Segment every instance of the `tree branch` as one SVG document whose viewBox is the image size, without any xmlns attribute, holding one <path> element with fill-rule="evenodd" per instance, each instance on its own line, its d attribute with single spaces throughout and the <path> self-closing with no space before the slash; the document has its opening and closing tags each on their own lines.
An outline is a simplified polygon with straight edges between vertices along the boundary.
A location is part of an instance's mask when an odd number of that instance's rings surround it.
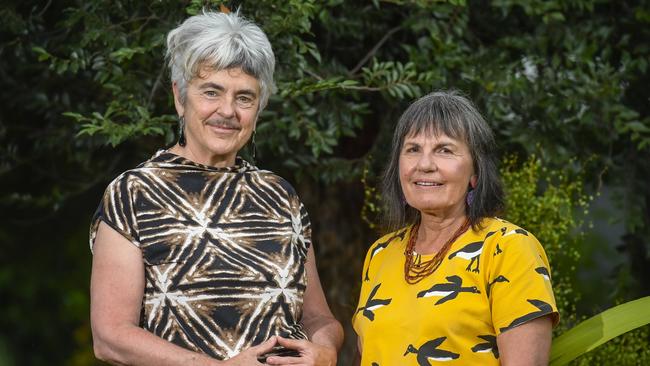
<svg viewBox="0 0 650 366">
<path fill-rule="evenodd" d="M 154 83 L 150 92 L 147 104 L 147 107 L 150 108 L 152 104 L 153 100 L 155 94 L 162 84 L 162 79 L 166 67 L 164 63 L 163 64 Z"/>
<path fill-rule="evenodd" d="M 364 57 L 347 75 L 351 76 L 357 73 L 379 49 L 394 33 L 401 29 L 400 25 L 389 30 L 380 40 Z"/>
</svg>

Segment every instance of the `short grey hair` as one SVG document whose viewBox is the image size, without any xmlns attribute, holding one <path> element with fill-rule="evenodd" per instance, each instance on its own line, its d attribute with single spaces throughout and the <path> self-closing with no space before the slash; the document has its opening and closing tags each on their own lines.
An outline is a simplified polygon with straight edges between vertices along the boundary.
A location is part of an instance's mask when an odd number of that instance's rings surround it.
<svg viewBox="0 0 650 366">
<path fill-rule="evenodd" d="M 425 133 L 437 136 L 443 134 L 466 143 L 471 153 L 475 173 L 478 178 L 471 206 L 466 205 L 466 212 L 473 228 L 478 228 L 482 218 L 496 215 L 503 209 L 504 203 L 503 189 L 497 168 L 495 152 L 495 141 L 491 129 L 471 101 L 456 91 L 437 91 L 420 98 L 411 104 L 399 119 L 393 137 L 391 155 L 383 176 L 382 189 L 384 204 L 384 225 L 389 230 L 395 230 L 418 221 L 421 213 L 405 203 L 399 177 L 399 159 L 405 137 Z"/>
<path fill-rule="evenodd" d="M 241 68 L 245 73 L 254 77 L 258 80 L 260 88 L 260 111 L 265 107 L 271 94 L 276 90 L 273 78 L 275 60 L 271 45 L 265 33 L 255 24 L 239 15 L 239 12 L 224 13 L 205 11 L 189 18 L 180 25 L 168 33 L 166 57 L 171 71 L 171 80 L 177 84 L 180 93 L 181 103 L 185 102 L 188 82 L 198 75 L 202 67 L 208 67 L 218 71 L 233 68 Z"/>
</svg>

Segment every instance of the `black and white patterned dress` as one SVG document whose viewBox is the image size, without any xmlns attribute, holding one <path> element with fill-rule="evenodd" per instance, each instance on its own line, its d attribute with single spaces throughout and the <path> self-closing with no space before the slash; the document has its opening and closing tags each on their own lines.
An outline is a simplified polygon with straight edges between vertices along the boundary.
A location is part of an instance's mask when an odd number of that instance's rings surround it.
<svg viewBox="0 0 650 366">
<path fill-rule="evenodd" d="M 166 151 L 159 151 L 156 155 L 136 168 L 120 175 L 108 187 L 92 221 L 90 236 L 91 250 L 99 224 L 102 220 L 121 234 L 142 251 L 146 282 L 140 324 L 145 329 L 180 346 L 221 359 L 231 358 L 246 348 L 261 343 L 273 335 L 306 339 L 301 323 L 303 296 L 306 286 L 305 263 L 311 235 L 308 216 L 296 193 L 289 183 L 273 173 L 260 170 L 238 157 L 234 167 L 216 168 L 195 163 Z"/>
</svg>

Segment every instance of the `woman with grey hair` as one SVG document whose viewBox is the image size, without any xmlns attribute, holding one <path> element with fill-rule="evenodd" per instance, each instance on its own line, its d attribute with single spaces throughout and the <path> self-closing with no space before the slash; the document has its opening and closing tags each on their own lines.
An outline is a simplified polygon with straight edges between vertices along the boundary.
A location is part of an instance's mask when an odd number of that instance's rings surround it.
<svg viewBox="0 0 650 366">
<path fill-rule="evenodd" d="M 175 106 L 179 116 L 179 141 L 172 148 L 159 151 L 150 159 L 118 176 L 108 187 L 92 221 L 90 243 L 93 256 L 91 287 L 91 321 L 95 354 L 100 359 L 116 364 L 143 365 L 282 365 L 287 364 L 334 365 L 342 342 L 342 327 L 330 312 L 317 273 L 308 214 L 290 183 L 275 174 L 257 168 L 237 155 L 254 134 L 257 119 L 273 90 L 274 55 L 267 37 L 259 27 L 235 13 L 206 12 L 190 18 L 168 34 L 167 49 Z"/>
<path fill-rule="evenodd" d="M 559 319 L 551 286 L 549 264 L 542 246 L 531 233 L 496 216 L 503 207 L 503 192 L 495 161 L 493 134 L 484 119 L 469 100 L 455 92 L 434 92 L 415 101 L 402 115 L 394 133 L 391 157 L 384 174 L 383 189 L 387 227 L 392 232 L 382 237 L 370 247 L 364 263 L 359 304 L 353 319 L 354 328 L 358 335 L 359 365 L 430 365 L 431 360 L 440 361 L 455 360 L 462 365 L 543 365 L 548 363 L 552 327 Z"/>
</svg>

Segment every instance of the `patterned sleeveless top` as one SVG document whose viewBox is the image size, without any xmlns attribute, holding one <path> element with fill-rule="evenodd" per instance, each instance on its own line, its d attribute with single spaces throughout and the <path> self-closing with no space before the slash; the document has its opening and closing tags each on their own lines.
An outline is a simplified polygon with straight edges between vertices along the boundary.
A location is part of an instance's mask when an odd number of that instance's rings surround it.
<svg viewBox="0 0 650 366">
<path fill-rule="evenodd" d="M 264 341 L 274 334 L 297 339 L 308 339 L 301 325 L 303 296 L 306 286 L 305 263 L 311 235 L 310 223 L 305 209 L 290 184 L 271 172 L 260 170 L 238 157 L 235 167 L 216 168 L 195 163 L 167 151 L 160 151 L 149 160 L 117 177 L 108 187 L 92 221 L 90 235 L 91 251 L 100 221 L 112 227 L 142 251 L 146 285 L 141 312 L 140 327 L 180 346 L 221 360 L 231 358 L 241 351 Z"/>
</svg>

